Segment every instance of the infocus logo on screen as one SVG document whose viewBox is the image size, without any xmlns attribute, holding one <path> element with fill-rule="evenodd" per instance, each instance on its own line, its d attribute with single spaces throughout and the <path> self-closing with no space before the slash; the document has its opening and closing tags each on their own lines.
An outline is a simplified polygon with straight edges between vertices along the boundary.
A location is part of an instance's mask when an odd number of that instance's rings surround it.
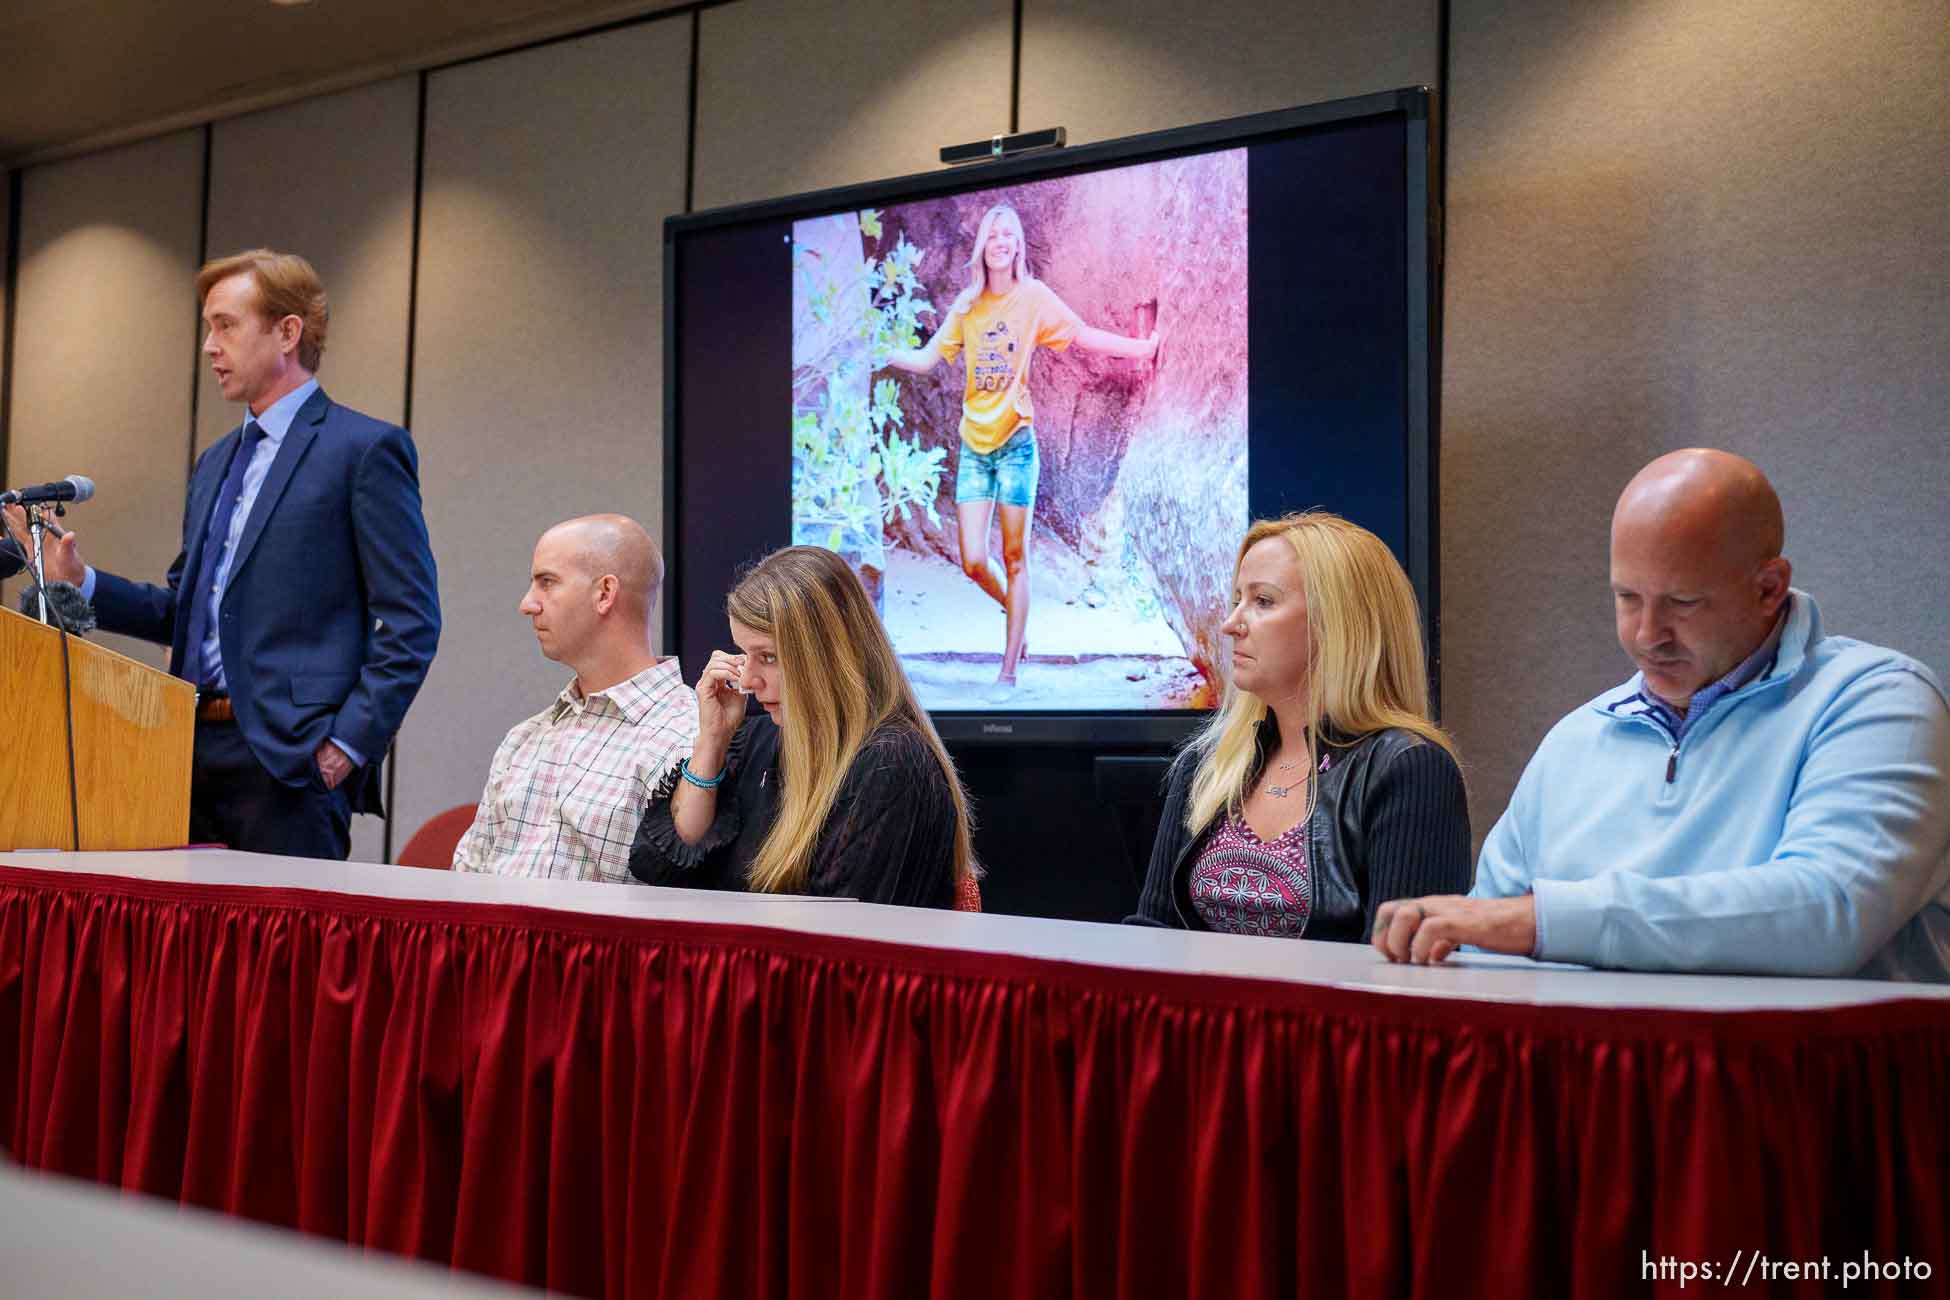
<svg viewBox="0 0 1950 1300">
<path fill-rule="evenodd" d="M 1013 724 L 1001 723 L 984 723 L 981 727 L 983 734 L 1013 735 L 1014 729 Z"/>
</svg>

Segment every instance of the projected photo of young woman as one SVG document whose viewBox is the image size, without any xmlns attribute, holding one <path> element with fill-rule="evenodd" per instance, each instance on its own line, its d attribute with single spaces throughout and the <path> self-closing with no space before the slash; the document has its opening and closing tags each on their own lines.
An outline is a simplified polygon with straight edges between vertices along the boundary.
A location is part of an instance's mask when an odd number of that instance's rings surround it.
<svg viewBox="0 0 1950 1300">
<path fill-rule="evenodd" d="M 923 705 L 930 710 L 1140 710 L 1208 708 L 1218 699 L 1228 544 L 1248 519 L 1248 184 L 1245 150 L 1225 150 L 799 219 L 792 224 L 792 541 L 838 553 L 859 576 Z"/>
<path fill-rule="evenodd" d="M 1006 611 L 1006 636 L 997 684 L 1013 688 L 1024 641 L 1030 602 L 1027 543 L 1040 473 L 1028 374 L 1036 350 L 1076 347 L 1138 362 L 1152 362 L 1160 344 L 1156 328 L 1145 338 L 1131 338 L 1085 324 L 1056 293 L 1030 273 L 1021 218 L 1011 206 L 997 203 L 984 213 L 968 262 L 970 281 L 947 310 L 943 324 L 923 347 L 891 351 L 887 363 L 903 371 L 924 375 L 960 355 L 965 358 L 959 457 L 954 481 L 962 571 Z M 1002 548 L 1000 568 L 988 552 L 991 512 L 999 518 Z"/>
</svg>

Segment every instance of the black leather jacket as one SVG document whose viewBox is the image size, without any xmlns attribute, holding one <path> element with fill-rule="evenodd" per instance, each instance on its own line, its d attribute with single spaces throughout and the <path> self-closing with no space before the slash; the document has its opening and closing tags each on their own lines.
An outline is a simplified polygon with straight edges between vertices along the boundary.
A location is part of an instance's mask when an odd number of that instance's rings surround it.
<svg viewBox="0 0 1950 1300">
<path fill-rule="evenodd" d="M 1315 807 L 1305 835 L 1314 899 L 1304 938 L 1361 942 L 1367 938 L 1375 909 L 1388 898 L 1467 892 L 1473 876 L 1470 830 L 1461 773 L 1446 751 L 1411 732 L 1392 728 L 1350 741 L 1336 736 L 1318 745 L 1328 764 L 1316 781 Z M 1166 802 L 1137 912 L 1126 923 L 1194 929 L 1206 928 L 1189 900 L 1188 885 L 1191 866 L 1218 822 L 1194 836 L 1185 827 L 1185 809 L 1198 758 L 1188 749 L 1173 763 L 1166 781 Z M 1258 737 L 1259 766 L 1278 744 L 1277 729 L 1269 717 Z"/>
</svg>

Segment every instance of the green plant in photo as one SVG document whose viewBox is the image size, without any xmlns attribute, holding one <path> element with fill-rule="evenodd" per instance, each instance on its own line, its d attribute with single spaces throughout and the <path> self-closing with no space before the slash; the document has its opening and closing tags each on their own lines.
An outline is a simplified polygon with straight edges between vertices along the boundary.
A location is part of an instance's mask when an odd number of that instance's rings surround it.
<svg viewBox="0 0 1950 1300">
<path fill-rule="evenodd" d="M 795 412 L 793 426 L 795 539 L 844 553 L 879 543 L 882 507 L 877 481 L 879 458 L 865 407 L 848 396 L 843 385 L 829 386 L 821 409 Z"/>
<path fill-rule="evenodd" d="M 919 508 L 936 526 L 940 522 L 934 502 L 945 469 L 946 449 L 921 449 L 918 437 L 907 436 L 899 386 L 893 379 L 871 380 L 892 350 L 919 346 L 923 317 L 935 314 L 915 271 L 924 253 L 901 235 L 885 256 L 844 268 L 795 243 L 794 272 L 814 322 L 830 326 L 824 346 L 795 370 L 792 438 L 795 539 L 856 556 L 878 555 L 885 526 Z M 869 209 L 856 214 L 863 247 L 878 244 L 884 236 L 879 212 Z"/>
<path fill-rule="evenodd" d="M 907 240 L 903 232 L 892 249 L 877 264 L 868 262 L 869 317 L 865 336 L 871 348 L 873 369 L 885 368 L 888 354 L 895 350 L 912 348 L 920 345 L 922 318 L 936 314 L 916 273 L 924 252 Z M 872 230 L 879 231 L 878 216 L 870 210 L 862 215 L 863 234 L 867 228 L 867 217 L 872 217 Z"/>
<path fill-rule="evenodd" d="M 946 456 L 946 448 L 920 448 L 917 441 L 889 434 L 882 447 L 879 466 L 885 494 L 883 521 L 891 524 L 898 514 L 901 519 L 909 519 L 911 509 L 918 507 L 937 528 L 941 523 L 935 504 Z"/>
</svg>

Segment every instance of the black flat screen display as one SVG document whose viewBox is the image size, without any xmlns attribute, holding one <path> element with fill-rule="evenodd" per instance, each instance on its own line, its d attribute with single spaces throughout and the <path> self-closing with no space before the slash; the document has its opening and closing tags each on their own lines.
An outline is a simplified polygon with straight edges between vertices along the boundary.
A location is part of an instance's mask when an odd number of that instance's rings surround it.
<svg viewBox="0 0 1950 1300">
<path fill-rule="evenodd" d="M 1218 698 L 1234 552 L 1250 519 L 1314 506 L 1334 510 L 1377 532 L 1409 570 L 1432 628 L 1436 601 L 1432 382 L 1435 221 L 1430 199 L 1426 92 L 1406 90 L 1039 156 L 672 219 L 666 224 L 667 508 L 672 522 L 667 637 L 691 669 L 728 642 L 722 599 L 742 567 L 787 543 L 823 545 L 846 557 L 868 589 L 919 696 L 947 738 L 1131 744 L 1182 736 Z"/>
</svg>

